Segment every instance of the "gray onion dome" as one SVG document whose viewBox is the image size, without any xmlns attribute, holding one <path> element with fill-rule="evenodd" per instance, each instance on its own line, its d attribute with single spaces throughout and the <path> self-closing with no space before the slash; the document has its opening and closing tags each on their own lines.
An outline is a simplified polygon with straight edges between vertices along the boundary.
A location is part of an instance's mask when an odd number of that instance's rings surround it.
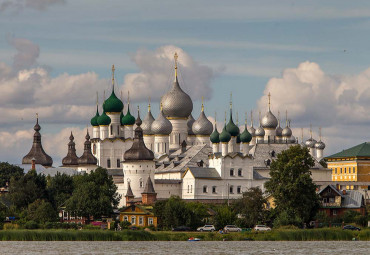
<svg viewBox="0 0 370 255">
<path fill-rule="evenodd" d="M 316 144 L 315 142 L 315 148 L 318 149 L 322 150 L 325 149 L 326 146 L 325 143 L 320 140 L 320 142 L 319 140 Z"/>
<path fill-rule="evenodd" d="M 151 128 L 152 124 L 155 120 L 151 112 L 150 103 L 148 107 L 148 112 L 143 122 L 142 123 L 141 127 L 144 135 L 153 135 L 152 129 Z"/>
<path fill-rule="evenodd" d="M 276 117 L 272 113 L 269 109 L 265 116 L 262 118 L 261 122 L 261 126 L 266 129 L 275 129 L 278 125 L 278 121 Z"/>
<path fill-rule="evenodd" d="M 187 125 L 188 135 L 194 135 L 194 132 L 192 130 L 193 122 L 194 124 L 195 120 L 192 115 L 191 113 L 190 116 L 188 118 Z"/>
<path fill-rule="evenodd" d="M 204 107 L 202 103 L 202 110 L 198 119 L 194 122 L 192 126 L 192 130 L 195 135 L 209 135 L 211 134 L 213 130 L 213 126 L 212 124 L 205 115 L 204 111 Z"/>
<path fill-rule="evenodd" d="M 287 125 L 282 131 L 282 136 L 289 137 L 292 135 L 292 131 Z"/>
<path fill-rule="evenodd" d="M 265 136 L 265 131 L 262 126 L 261 126 L 257 128 L 255 132 L 255 136 L 259 137 L 264 136 Z"/>
<path fill-rule="evenodd" d="M 169 135 L 172 131 L 172 125 L 170 121 L 164 116 L 163 110 L 162 108 L 158 117 L 152 124 L 151 129 L 154 135 Z"/>
<path fill-rule="evenodd" d="M 175 118 L 187 118 L 191 113 L 193 109 L 193 104 L 191 99 L 189 95 L 184 92 L 179 85 L 178 81 L 177 76 L 176 76 L 172 86 L 171 90 L 164 95 L 161 99 L 161 103 L 163 106 L 163 110 L 164 114 L 166 117 Z"/>
<path fill-rule="evenodd" d="M 296 143 L 296 138 L 293 136 L 291 136 L 289 141 L 291 142 L 289 143 Z"/>
<path fill-rule="evenodd" d="M 249 132 L 252 136 L 253 138 L 255 135 L 256 129 L 252 126 L 249 128 Z"/>
<path fill-rule="evenodd" d="M 315 145 L 317 141 L 311 137 L 312 138 L 307 139 L 305 143 L 305 145 L 309 148 L 315 148 Z"/>
<path fill-rule="evenodd" d="M 276 135 L 277 137 L 281 137 L 282 136 L 282 132 L 283 130 L 280 125 L 280 116 L 278 120 L 278 125 L 276 129 Z"/>
</svg>

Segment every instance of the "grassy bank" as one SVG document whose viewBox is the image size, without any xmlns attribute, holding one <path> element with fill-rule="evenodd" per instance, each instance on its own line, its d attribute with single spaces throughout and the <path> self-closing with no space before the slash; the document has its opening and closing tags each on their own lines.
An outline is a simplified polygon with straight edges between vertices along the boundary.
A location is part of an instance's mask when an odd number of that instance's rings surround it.
<svg viewBox="0 0 370 255">
<path fill-rule="evenodd" d="M 195 237 L 200 238 L 205 241 L 220 241 L 224 240 L 235 241 L 247 240 L 266 241 L 340 241 L 351 240 L 355 238 L 362 241 L 370 241 L 370 230 L 363 230 L 359 232 L 355 231 L 344 231 L 340 229 L 328 229 L 288 230 L 276 230 L 268 232 L 254 232 L 222 234 L 216 233 L 180 232 L 174 232 L 160 231 L 156 232 L 136 231 L 127 230 L 118 232 L 98 230 L 12 230 L 4 230 L 0 231 L 0 240 L 3 241 L 186 241 L 190 237 Z"/>
</svg>

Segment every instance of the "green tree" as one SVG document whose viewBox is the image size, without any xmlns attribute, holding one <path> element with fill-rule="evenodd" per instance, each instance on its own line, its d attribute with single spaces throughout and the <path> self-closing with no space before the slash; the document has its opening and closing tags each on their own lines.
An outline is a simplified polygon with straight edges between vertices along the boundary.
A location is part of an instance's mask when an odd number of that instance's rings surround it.
<svg viewBox="0 0 370 255">
<path fill-rule="evenodd" d="M 17 209 L 23 209 L 28 207 L 28 205 L 38 199 L 47 199 L 46 192 L 46 180 L 45 176 L 41 174 L 37 174 L 35 170 L 31 170 L 26 174 L 17 180 L 14 176 L 11 179 L 9 187 L 9 197 L 11 201 Z"/>
<path fill-rule="evenodd" d="M 265 184 L 266 190 L 274 197 L 279 219 L 281 213 L 285 212 L 287 217 L 283 218 L 292 219 L 291 224 L 297 225 L 297 221 L 304 223 L 308 223 L 316 214 L 319 207 L 319 198 L 316 192 L 317 187 L 313 182 L 311 176 L 310 168 L 314 166 L 314 161 L 307 148 L 304 148 L 299 145 L 295 145 L 277 155 L 277 159 L 271 163 L 270 172 L 270 179 Z"/>
<path fill-rule="evenodd" d="M 0 187 L 4 187 L 6 184 L 7 183 L 9 184 L 11 178 L 19 179 L 20 178 L 24 175 L 24 170 L 21 168 L 17 166 L 10 164 L 6 162 L 0 162 Z"/>
<path fill-rule="evenodd" d="M 52 222 L 57 221 L 58 217 L 58 214 L 56 210 L 52 205 L 51 203 L 44 200 L 39 199 L 28 205 L 27 214 L 27 219 L 30 220 L 34 221 L 38 223 Z"/>
<path fill-rule="evenodd" d="M 217 215 L 216 213 L 214 220 L 214 224 L 216 229 L 221 229 L 225 227 L 227 225 L 234 224 L 236 221 L 236 215 L 234 211 L 228 206 L 227 205 L 223 205 L 216 208 Z"/>
<path fill-rule="evenodd" d="M 265 208 L 266 200 L 264 199 L 262 190 L 258 187 L 253 187 L 243 193 L 243 197 L 237 200 L 234 205 L 234 209 L 236 213 L 242 216 L 238 221 L 239 225 L 243 227 L 252 227 L 256 224 L 265 220 Z"/>
<path fill-rule="evenodd" d="M 187 221 L 187 218 L 189 214 L 187 208 L 186 209 L 186 204 L 180 197 L 176 196 L 171 196 L 167 201 L 164 208 L 163 215 L 163 224 L 166 229 L 170 229 L 170 228 L 179 226 L 186 225 Z"/>
<path fill-rule="evenodd" d="M 109 216 L 113 214 L 113 209 L 117 207 L 120 197 L 117 192 L 117 188 L 113 181 L 112 177 L 108 175 L 107 170 L 100 167 L 88 174 L 73 176 L 73 181 L 74 189 L 71 197 L 66 202 L 66 207 L 68 211 L 77 215 L 85 217 L 89 219 L 91 215 L 95 218 L 99 218 L 102 216 Z"/>
<path fill-rule="evenodd" d="M 66 174 L 61 174 L 58 172 L 54 177 L 50 178 L 48 177 L 47 189 L 48 197 L 49 201 L 51 202 L 54 207 L 54 208 L 58 210 L 60 206 L 63 206 L 67 200 L 71 197 L 74 189 L 73 182 L 73 177 Z"/>
<path fill-rule="evenodd" d="M 187 217 L 186 226 L 191 227 L 189 228 L 195 229 L 205 224 L 205 219 L 209 216 L 207 207 L 205 204 L 197 202 L 188 202 L 190 203 L 186 203 L 186 207 L 188 216 Z"/>
</svg>

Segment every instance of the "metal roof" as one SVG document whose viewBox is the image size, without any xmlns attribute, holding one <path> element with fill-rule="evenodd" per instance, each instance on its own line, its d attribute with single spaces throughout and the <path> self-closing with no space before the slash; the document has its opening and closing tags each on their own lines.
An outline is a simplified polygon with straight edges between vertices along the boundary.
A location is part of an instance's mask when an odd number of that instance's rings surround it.
<svg viewBox="0 0 370 255">
<path fill-rule="evenodd" d="M 340 152 L 327 157 L 325 158 L 333 158 L 352 157 L 370 157 L 370 143 L 366 142 L 363 143 L 347 149 Z"/>
<path fill-rule="evenodd" d="M 194 178 L 217 179 L 221 179 L 220 175 L 219 174 L 215 168 L 211 168 L 195 167 L 190 167 L 187 169 L 191 172 L 194 177 Z"/>
</svg>

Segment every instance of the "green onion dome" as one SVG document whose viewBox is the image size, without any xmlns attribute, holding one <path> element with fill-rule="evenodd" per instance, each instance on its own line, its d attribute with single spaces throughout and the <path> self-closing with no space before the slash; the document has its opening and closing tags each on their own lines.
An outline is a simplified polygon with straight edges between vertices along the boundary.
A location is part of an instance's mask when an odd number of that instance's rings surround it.
<svg viewBox="0 0 370 255">
<path fill-rule="evenodd" d="M 241 142 L 240 134 L 238 134 L 236 138 L 236 143 L 238 144 L 242 143 Z"/>
<path fill-rule="evenodd" d="M 100 117 L 98 109 L 98 105 L 97 107 L 96 114 L 91 120 L 91 125 L 95 127 L 95 126 L 99 126 L 98 122 L 98 118 Z"/>
<path fill-rule="evenodd" d="M 128 106 L 127 112 L 126 114 L 121 120 L 121 124 L 124 125 L 134 125 L 135 123 L 135 117 L 130 114 L 129 104 Z"/>
<path fill-rule="evenodd" d="M 124 116 L 123 112 L 121 110 L 120 117 L 120 124 L 123 125 L 122 120 Z"/>
<path fill-rule="evenodd" d="M 248 131 L 247 127 L 245 124 L 245 129 L 240 136 L 241 142 L 244 143 L 248 143 L 252 140 L 252 136 Z"/>
<path fill-rule="evenodd" d="M 214 126 L 214 130 L 213 132 L 210 136 L 210 141 L 213 143 L 219 143 L 220 141 L 220 134 L 217 129 L 216 122 Z"/>
<path fill-rule="evenodd" d="M 240 132 L 240 131 L 237 125 L 234 124 L 232 117 L 232 112 L 230 109 L 230 118 L 228 124 L 226 126 L 226 130 L 230 135 L 234 137 L 238 135 Z"/>
<path fill-rule="evenodd" d="M 225 125 L 219 137 L 220 141 L 224 143 L 228 143 L 231 139 L 231 135 L 230 134 L 227 130 L 226 125 Z"/>
<path fill-rule="evenodd" d="M 100 126 L 103 125 L 109 125 L 111 122 L 111 118 L 107 115 L 106 114 L 104 110 L 103 111 L 102 115 L 98 117 L 97 122 Z"/>
<path fill-rule="evenodd" d="M 123 109 L 123 104 L 121 100 L 117 98 L 114 92 L 114 88 L 109 98 L 104 102 L 104 107 L 103 105 L 105 112 L 111 113 L 109 112 L 117 113 L 121 112 Z"/>
</svg>

